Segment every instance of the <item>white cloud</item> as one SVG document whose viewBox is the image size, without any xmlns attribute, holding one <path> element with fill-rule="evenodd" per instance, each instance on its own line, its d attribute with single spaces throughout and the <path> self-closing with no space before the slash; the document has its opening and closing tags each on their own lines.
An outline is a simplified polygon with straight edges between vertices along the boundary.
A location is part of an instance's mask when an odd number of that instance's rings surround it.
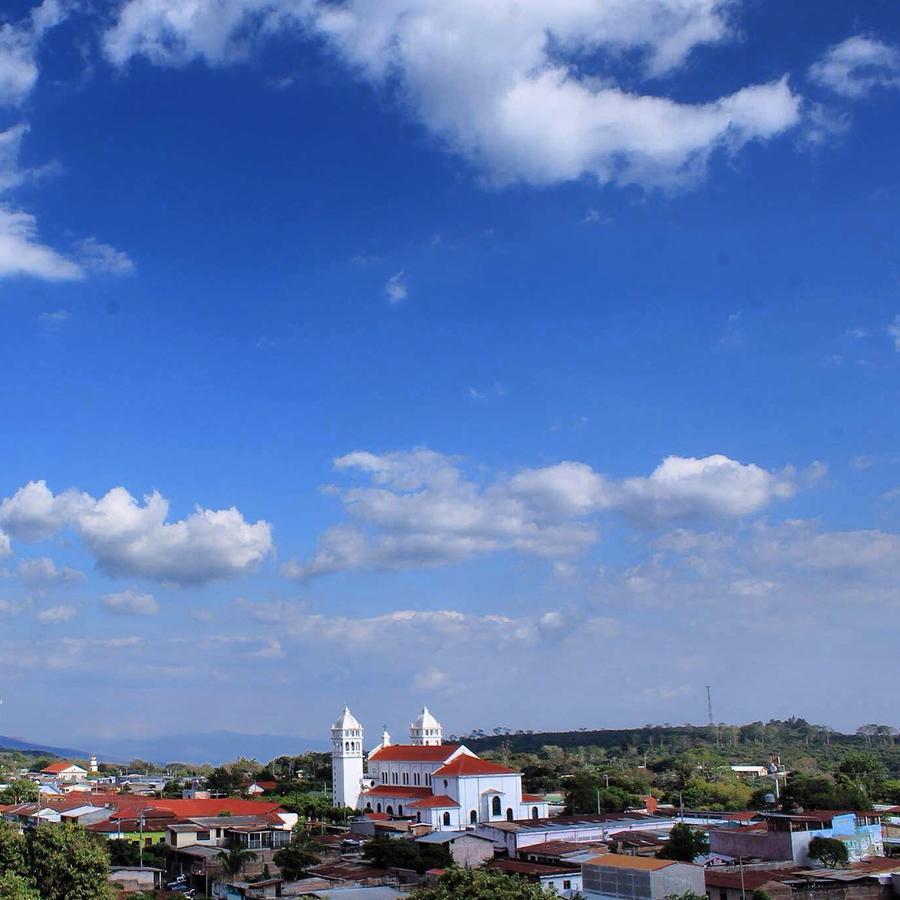
<svg viewBox="0 0 900 900">
<path fill-rule="evenodd" d="M 36 591 L 45 591 L 53 587 L 68 586 L 78 583 L 84 579 L 84 573 L 79 570 L 67 566 L 57 567 L 53 560 L 45 556 L 20 560 L 17 569 L 17 575 L 26 586 Z"/>
<path fill-rule="evenodd" d="M 27 484 L 0 504 L 0 525 L 11 537 L 27 541 L 42 540 L 69 525 L 76 530 L 94 556 L 100 568 L 114 576 L 140 576 L 182 584 L 195 584 L 238 575 L 252 568 L 272 551 L 271 526 L 264 520 L 248 524 L 237 509 L 210 510 L 198 507 L 192 514 L 176 522 L 167 523 L 168 503 L 157 491 L 147 495 L 141 505 L 125 488 L 116 487 L 99 499 L 71 489 L 54 496 L 43 480 Z"/>
<path fill-rule="evenodd" d="M 404 278 L 404 273 L 402 270 L 396 273 L 388 279 L 384 287 L 384 291 L 388 299 L 389 304 L 394 305 L 398 304 L 407 299 L 408 291 Z"/>
<path fill-rule="evenodd" d="M 0 277 L 22 275 L 37 277 L 52 281 L 78 279 L 84 275 L 79 266 L 39 240 L 36 220 L 32 215 L 0 201 Z M 34 173 L 20 168 L 18 162 L 20 145 L 28 130 L 27 126 L 19 124 L 0 132 L 0 195 L 29 179 Z"/>
<path fill-rule="evenodd" d="M 655 523 L 676 519 L 717 518 L 735 518 L 758 512 L 775 500 L 791 498 L 795 490 L 793 471 L 789 469 L 779 473 L 770 472 L 754 464 L 743 464 L 722 455 L 714 455 L 702 459 L 675 457 L 667 457 L 648 478 L 631 478 L 621 482 L 618 504 L 625 513 L 638 520 Z"/>
<path fill-rule="evenodd" d="M 42 312 L 38 317 L 39 322 L 51 329 L 57 327 L 71 319 L 71 314 L 66 309 L 59 309 L 51 312 Z"/>
<path fill-rule="evenodd" d="M 889 336 L 894 342 L 894 347 L 897 352 L 900 352 L 900 314 L 896 314 L 893 323 L 887 326 L 887 332 Z"/>
<path fill-rule="evenodd" d="M 124 251 L 120 251 L 109 245 L 98 241 L 93 236 L 77 242 L 78 257 L 83 267 L 87 270 L 100 273 L 116 275 L 124 275 L 132 273 L 135 268 L 134 263 Z"/>
<path fill-rule="evenodd" d="M 132 615 L 149 616 L 156 615 L 159 611 L 158 603 L 153 595 L 136 591 L 131 588 L 120 592 L 110 593 L 103 596 L 102 601 L 105 608 L 110 612 L 122 615 Z"/>
<path fill-rule="evenodd" d="M 61 604 L 44 609 L 37 613 L 35 617 L 38 622 L 42 624 L 61 624 L 72 620 L 77 615 L 77 610 L 73 605 Z"/>
<path fill-rule="evenodd" d="M 32 276 L 51 281 L 70 280 L 82 278 L 84 273 L 77 264 L 38 240 L 36 219 L 31 214 L 0 204 L 0 277 L 22 275 Z"/>
<path fill-rule="evenodd" d="M 865 96 L 877 87 L 900 88 L 900 50 L 876 39 L 857 34 L 830 48 L 824 56 L 810 67 L 809 76 L 813 81 L 844 97 L 856 99 Z"/>
<path fill-rule="evenodd" d="M 721 520 L 736 519 L 762 510 L 772 502 L 792 496 L 795 489 L 792 469 L 777 473 L 717 455 L 701 459 L 668 457 L 648 476 L 614 481 L 581 462 L 569 461 L 537 469 L 522 469 L 511 476 L 499 475 L 484 485 L 468 478 L 457 460 L 426 449 L 382 454 L 357 451 L 334 460 L 337 471 L 360 473 L 370 479 L 372 486 L 328 489 L 337 494 L 351 521 L 326 529 L 312 558 L 303 563 L 290 561 L 281 569 L 287 577 L 302 578 L 358 568 L 393 569 L 446 565 L 491 552 L 512 551 L 557 559 L 574 556 L 599 539 L 598 515 L 618 512 L 637 524 L 654 527 L 670 521 L 704 519 Z"/>
<path fill-rule="evenodd" d="M 417 673 L 414 679 L 414 683 L 416 688 L 423 691 L 434 691 L 445 687 L 449 684 L 450 678 L 448 674 L 434 666 L 430 666 L 422 671 Z"/>
<path fill-rule="evenodd" d="M 279 626 L 282 634 L 297 638 L 363 646 L 386 645 L 395 646 L 398 640 L 408 646 L 427 644 L 452 648 L 460 640 L 489 645 L 531 643 L 543 639 L 558 639 L 571 631 L 574 624 L 580 622 L 581 627 L 608 634 L 615 633 L 617 626 L 613 620 L 583 613 L 563 627 L 563 614 L 557 610 L 517 616 L 470 613 L 454 609 L 432 610 L 401 609 L 374 616 L 335 616 L 307 613 L 300 604 L 281 602 L 266 602 L 258 603 L 242 600 L 237 603 L 238 608 L 256 621 Z"/>
<path fill-rule="evenodd" d="M 0 557 L 8 555 L 11 553 L 11 544 L 9 536 L 4 532 L 0 531 Z"/>
<path fill-rule="evenodd" d="M 57 0 L 46 0 L 32 10 L 28 18 L 16 23 L 7 22 L 0 27 L 0 106 L 18 105 L 29 95 L 37 81 L 39 72 L 36 60 L 37 47 L 46 31 L 58 24 L 65 16 L 64 6 Z"/>
<path fill-rule="evenodd" d="M 749 141 L 770 139 L 799 123 L 800 103 L 784 79 L 749 86 L 705 103 L 687 103 L 625 90 L 613 81 L 608 70 L 595 74 L 591 66 L 635 58 L 644 77 L 659 77 L 683 65 L 694 47 L 724 42 L 735 34 L 729 20 L 731 0 L 533 0 L 526 4 L 486 4 L 478 0 L 388 0 L 378 4 L 367 0 L 196 0 L 189 5 L 177 0 L 129 0 L 103 39 L 107 55 L 117 66 L 140 54 L 161 65 L 180 65 L 197 58 L 216 65 L 243 59 L 255 42 L 277 31 L 296 30 L 322 40 L 361 77 L 377 85 L 393 87 L 401 102 L 433 133 L 499 183 L 523 181 L 544 185 L 591 175 L 599 182 L 671 187 L 689 184 L 703 176 L 709 156 L 717 149 L 733 154 Z"/>
</svg>

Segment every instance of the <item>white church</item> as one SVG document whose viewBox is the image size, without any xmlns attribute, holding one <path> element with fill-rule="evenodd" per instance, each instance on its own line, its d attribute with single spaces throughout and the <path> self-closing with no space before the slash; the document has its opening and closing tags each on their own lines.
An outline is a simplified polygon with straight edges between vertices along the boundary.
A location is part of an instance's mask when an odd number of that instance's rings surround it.
<svg viewBox="0 0 900 900">
<path fill-rule="evenodd" d="M 548 816 L 547 802 L 543 797 L 523 793 L 521 772 L 483 759 L 461 744 L 443 743 L 442 726 L 426 707 L 411 725 L 409 744 L 393 744 L 385 729 L 380 745 L 368 752 L 367 769 L 364 773 L 363 728 L 346 706 L 331 728 L 334 803 L 368 812 L 413 818 L 438 830 L 462 830 L 482 822 L 544 818 Z"/>
</svg>

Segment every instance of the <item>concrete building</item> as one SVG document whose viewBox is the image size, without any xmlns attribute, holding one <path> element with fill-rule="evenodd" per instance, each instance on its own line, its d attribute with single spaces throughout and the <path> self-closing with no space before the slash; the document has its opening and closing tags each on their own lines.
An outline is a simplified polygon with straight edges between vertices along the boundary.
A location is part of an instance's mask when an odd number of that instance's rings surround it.
<svg viewBox="0 0 900 900">
<path fill-rule="evenodd" d="M 814 837 L 833 837 L 841 840 L 846 844 L 851 862 L 883 855 L 884 849 L 881 820 L 877 812 L 859 813 L 840 811 L 811 811 L 803 814 L 763 814 L 763 822 L 749 825 L 713 828 L 709 829 L 710 853 L 737 858 L 751 858 L 775 861 L 789 861 L 799 865 L 807 865 L 814 861 L 809 857 L 808 846 Z"/>
<path fill-rule="evenodd" d="M 583 893 L 588 898 L 602 898 L 606 900 L 658 900 L 687 892 L 702 896 L 706 889 L 703 867 L 692 864 L 668 860 L 610 854 L 602 854 L 582 864 L 583 882 Z"/>
<path fill-rule="evenodd" d="M 518 877 L 539 885 L 545 891 L 554 890 L 563 897 L 574 896 L 582 890 L 582 870 L 579 864 L 565 863 L 549 864 L 529 862 L 522 860 L 499 859 L 488 865 L 492 868 L 501 871 L 508 875 Z"/>
<path fill-rule="evenodd" d="M 341 714 L 331 727 L 333 774 L 332 772 L 334 805 L 356 808 L 363 785 L 363 728 L 346 705 Z"/>
<path fill-rule="evenodd" d="M 488 839 L 467 831 L 438 831 L 416 838 L 417 843 L 442 845 L 446 847 L 457 866 L 464 868 L 475 868 L 494 858 L 494 850 L 493 843 Z"/>
<path fill-rule="evenodd" d="M 76 764 L 68 762 L 57 762 L 49 765 L 41 770 L 41 775 L 58 782 L 73 782 L 83 780 L 88 774 L 87 770 Z"/>
</svg>

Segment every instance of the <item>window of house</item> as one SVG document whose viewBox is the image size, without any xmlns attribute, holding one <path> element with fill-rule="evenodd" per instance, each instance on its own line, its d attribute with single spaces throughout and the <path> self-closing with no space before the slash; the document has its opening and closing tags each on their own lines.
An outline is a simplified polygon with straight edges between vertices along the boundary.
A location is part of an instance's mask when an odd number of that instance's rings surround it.
<svg viewBox="0 0 900 900">
<path fill-rule="evenodd" d="M 398 804 L 398 816 L 402 816 L 403 814 L 403 809 L 402 804 Z"/>
<path fill-rule="evenodd" d="M 445 789 L 448 788 L 448 780 L 446 779 L 443 780 L 443 785 Z"/>
<path fill-rule="evenodd" d="M 197 841 L 209 841 L 211 837 L 210 831 L 201 831 L 197 832 Z"/>
<path fill-rule="evenodd" d="M 495 795 L 492 799 L 492 814 L 497 816 L 501 815 L 501 802 L 500 797 Z"/>
<path fill-rule="evenodd" d="M 536 819 L 535 820 L 539 818 L 539 812 L 538 807 L 534 806 L 536 807 L 532 807 L 531 813 L 532 817 L 532 819 Z"/>
<path fill-rule="evenodd" d="M 564 880 L 563 883 L 563 889 L 566 890 L 570 890 L 572 886 L 571 881 L 572 880 Z"/>
<path fill-rule="evenodd" d="M 444 826 L 450 826 L 450 812 L 444 812 L 442 819 Z"/>
</svg>

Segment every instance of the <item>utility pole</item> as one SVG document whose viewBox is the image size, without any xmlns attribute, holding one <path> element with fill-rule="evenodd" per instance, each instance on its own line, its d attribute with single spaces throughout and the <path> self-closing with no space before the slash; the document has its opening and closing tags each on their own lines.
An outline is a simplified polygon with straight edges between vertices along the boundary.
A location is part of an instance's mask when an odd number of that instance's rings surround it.
<svg viewBox="0 0 900 900">
<path fill-rule="evenodd" d="M 708 718 L 710 727 L 715 728 L 717 750 L 720 747 L 720 738 L 719 729 L 715 726 L 711 696 L 711 685 L 706 685 L 707 698 L 708 704 Z"/>
</svg>

